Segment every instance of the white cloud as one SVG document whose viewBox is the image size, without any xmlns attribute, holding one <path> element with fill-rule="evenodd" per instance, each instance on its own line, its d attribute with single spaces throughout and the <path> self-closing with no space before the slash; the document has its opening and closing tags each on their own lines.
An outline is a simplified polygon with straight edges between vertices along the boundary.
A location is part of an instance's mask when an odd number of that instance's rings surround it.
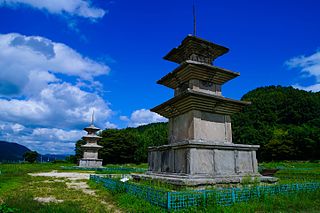
<svg viewBox="0 0 320 213">
<path fill-rule="evenodd" d="M 108 123 L 107 121 L 104 125 L 104 127 L 109 129 L 113 129 L 117 128 L 117 125 L 112 123 L 108 121 Z M 101 130 L 100 129 L 100 131 L 101 131 Z"/>
<path fill-rule="evenodd" d="M 109 73 L 109 67 L 104 64 L 96 62 L 88 58 L 83 56 L 65 44 L 52 42 L 51 40 L 37 36 L 24 36 L 19 34 L 11 33 L 10 34 L 0 35 L 0 71 L 0 95 L 14 96 L 21 95 L 29 95 L 42 88 L 43 88 L 49 83 L 60 81 L 53 74 L 62 74 L 77 77 L 84 80 L 93 81 L 93 78 L 100 75 L 104 75 Z"/>
<path fill-rule="evenodd" d="M 0 124 L 0 128 L 1 132 L 7 132 L 18 133 L 24 130 L 26 128 L 22 125 L 17 123 L 7 123 L 1 122 Z"/>
<path fill-rule="evenodd" d="M 102 18 L 106 13 L 106 11 L 100 8 L 99 8 L 92 6 L 91 1 L 85 0 L 0 0 L 0 5 L 4 6 L 13 7 L 19 6 L 22 5 L 27 5 L 37 9 L 44 10 L 54 14 L 62 14 L 60 15 L 67 14 L 73 16 L 77 16 L 91 19 L 95 19 Z"/>
<path fill-rule="evenodd" d="M 15 124 L 13 124 L 12 127 L 13 132 L 17 133 L 22 131 L 26 128 L 24 126 L 17 123 Z"/>
<path fill-rule="evenodd" d="M 302 74 L 303 75 L 307 77 L 313 77 L 316 79 L 316 83 L 313 85 L 306 86 L 302 86 L 298 84 L 294 85 L 295 88 L 304 89 L 302 90 L 312 91 L 316 92 L 320 90 L 320 51 L 317 51 L 317 52 L 309 56 L 304 56 L 304 55 L 296 57 L 293 58 L 285 62 L 289 69 L 295 69 L 293 68 L 300 69 L 300 70 Z"/>
<path fill-rule="evenodd" d="M 14 99 L 8 100 L 4 99 L 0 99 L 0 119 L 4 121 L 13 122 L 20 122 L 26 125 L 34 124 L 38 126 L 72 128 L 80 127 L 89 123 L 92 111 L 95 111 L 97 125 L 103 125 L 105 120 L 112 115 L 112 110 L 109 108 L 107 103 L 99 96 L 93 93 L 89 93 L 81 90 L 77 87 L 73 86 L 68 83 L 56 84 L 48 84 L 47 87 L 41 90 L 38 96 L 25 100 L 20 100 Z"/>
<path fill-rule="evenodd" d="M 74 142 L 80 139 L 82 139 L 80 138 L 86 134 L 86 132 L 85 131 L 73 130 L 67 131 L 62 129 L 52 128 L 37 128 L 35 129 L 34 129 L 31 135 L 39 141 L 53 141 L 70 142 Z"/>
<path fill-rule="evenodd" d="M 307 91 L 320 92 L 320 84 L 313 84 L 315 85 L 306 86 L 306 87 L 298 85 L 293 85 L 293 87 L 298 89 Z"/>
<path fill-rule="evenodd" d="M 86 57 L 64 44 L 54 42 L 46 38 L 35 36 L 28 36 L 13 33 L 0 36 L 0 131 L 0 139 L 10 141 L 21 143 L 33 149 L 42 153 L 56 153 L 71 152 L 74 148 L 74 142 L 79 139 L 83 133 L 81 129 L 90 123 L 92 110 L 95 112 L 95 124 L 102 129 L 107 128 L 115 128 L 116 126 L 108 121 L 113 112 L 109 107 L 109 103 L 98 95 L 103 86 L 100 82 L 96 81 L 94 77 L 108 74 L 109 67 Z M 64 79 L 71 79 L 75 78 L 74 82 L 68 82 Z M 81 86 L 76 82 L 86 82 Z M 89 89 L 83 90 L 86 85 Z M 66 78 L 66 76 L 71 76 L 71 78 Z"/>
<path fill-rule="evenodd" d="M 118 118 L 122 121 L 130 121 L 130 119 L 126 116 L 121 116 Z"/>
<path fill-rule="evenodd" d="M 126 119 L 126 117 L 129 121 L 128 126 L 132 127 L 136 127 L 141 125 L 145 125 L 150 123 L 165 122 L 168 120 L 158 114 L 146 109 L 135 110 L 131 115 L 129 120 L 129 118 L 125 116 L 121 116 L 123 121 L 127 120 Z"/>
</svg>

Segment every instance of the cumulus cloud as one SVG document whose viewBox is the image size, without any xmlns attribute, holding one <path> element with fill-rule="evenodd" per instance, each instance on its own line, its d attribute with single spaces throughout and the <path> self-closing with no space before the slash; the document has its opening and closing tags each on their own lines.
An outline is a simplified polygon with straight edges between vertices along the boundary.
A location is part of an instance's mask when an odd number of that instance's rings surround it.
<svg viewBox="0 0 320 213">
<path fill-rule="evenodd" d="M 112 114 L 112 110 L 109 108 L 107 103 L 99 96 L 93 93 L 89 93 L 81 90 L 77 87 L 73 86 L 68 83 L 62 83 L 60 84 L 50 84 L 45 88 L 41 90 L 38 96 L 26 100 L 10 99 L 12 100 L 0 99 L 0 119 L 11 122 L 20 122 L 27 125 L 47 126 L 50 127 L 77 128 L 82 126 L 89 122 L 92 111 L 94 110 L 97 118 L 96 121 L 98 125 L 103 125 L 105 119 L 109 118 Z"/>
<path fill-rule="evenodd" d="M 95 124 L 101 128 L 111 127 L 115 128 L 116 126 L 108 121 L 113 112 L 109 107 L 109 103 L 102 98 L 97 91 L 102 89 L 102 84 L 94 79 L 95 77 L 108 74 L 109 70 L 108 66 L 83 56 L 73 49 L 64 44 L 54 42 L 46 38 L 37 36 L 28 36 L 13 33 L 0 36 L 0 131 L 0 139 L 18 142 L 38 151 L 55 152 L 71 151 L 71 144 L 73 151 L 75 141 L 81 138 L 83 134 L 80 130 L 90 122 L 91 114 L 93 110 L 96 116 Z M 86 82 L 85 84 L 90 85 L 90 89 L 85 89 L 76 82 Z M 66 78 L 66 75 L 76 79 L 74 83 Z M 51 145 L 53 150 L 48 149 Z"/>
<path fill-rule="evenodd" d="M 130 121 L 130 119 L 126 116 L 121 116 L 118 118 L 122 121 Z"/>
<path fill-rule="evenodd" d="M 307 91 L 320 92 L 320 84 L 313 84 L 315 85 L 305 86 L 306 87 L 299 85 L 293 85 L 293 87 L 298 89 Z"/>
<path fill-rule="evenodd" d="M 114 129 L 118 127 L 117 125 L 108 121 L 109 122 L 106 122 L 103 126 L 106 128 L 110 129 Z M 101 129 L 100 131 L 102 131 Z"/>
<path fill-rule="evenodd" d="M 0 5 L 5 6 L 11 7 L 24 6 L 30 6 L 36 9 L 45 10 L 53 14 L 63 14 L 61 15 L 67 14 L 73 16 L 77 16 L 85 18 L 93 19 L 93 20 L 101 18 L 106 14 L 106 11 L 100 8 L 94 7 L 91 3 L 91 1 L 85 0 L 0 0 Z"/>
<path fill-rule="evenodd" d="M 126 116 L 120 116 L 120 120 L 124 121 L 128 121 L 128 126 L 133 127 L 135 127 L 148 124 L 150 123 L 165 122 L 168 120 L 158 114 L 146 109 L 141 109 L 133 112 L 129 118 Z"/>
<path fill-rule="evenodd" d="M 1 132 L 7 132 L 18 133 L 24 130 L 26 128 L 22 125 L 17 123 L 7 123 L 1 122 L 0 124 L 0 128 Z"/>
<path fill-rule="evenodd" d="M 302 56 L 295 57 L 285 62 L 285 65 L 287 65 L 289 69 L 300 69 L 301 73 L 306 77 L 313 77 L 316 79 L 316 83 L 313 85 L 306 86 L 302 86 L 298 84 L 294 85 L 294 87 L 305 90 L 309 91 L 313 91 L 315 92 L 320 91 L 320 50 L 317 51 L 317 52 L 311 55 L 307 56 L 302 55 Z"/>
<path fill-rule="evenodd" d="M 73 130 L 67 131 L 62 129 L 52 128 L 35 128 L 32 133 L 31 136 L 32 136 L 38 139 L 36 140 L 43 141 L 54 141 L 69 142 L 73 142 L 79 140 L 84 134 L 85 136 L 85 131 Z"/>
<path fill-rule="evenodd" d="M 73 49 L 64 44 L 54 42 L 46 38 L 37 36 L 26 36 L 13 33 L 0 35 L 0 69 L 5 71 L 0 72 L 0 95 L 29 95 L 29 94 L 39 90 L 49 83 L 59 81 L 54 74 L 62 74 L 77 77 L 84 80 L 91 81 L 97 76 L 108 74 L 109 70 L 109 67 L 101 63 L 96 62 L 88 58 L 83 56 Z"/>
</svg>

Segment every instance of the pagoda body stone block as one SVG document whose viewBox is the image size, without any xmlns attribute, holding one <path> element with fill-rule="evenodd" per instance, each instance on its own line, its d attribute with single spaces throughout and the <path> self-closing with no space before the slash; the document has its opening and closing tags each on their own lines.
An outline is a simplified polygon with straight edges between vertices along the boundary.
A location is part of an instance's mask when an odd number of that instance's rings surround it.
<svg viewBox="0 0 320 213">
<path fill-rule="evenodd" d="M 181 141 L 190 140 L 200 140 L 204 143 L 217 142 L 222 142 L 231 143 L 232 141 L 231 119 L 229 115 L 221 115 L 202 111 L 198 110 L 191 110 L 188 112 L 169 119 L 169 144 L 173 144 Z"/>
<path fill-rule="evenodd" d="M 147 173 L 140 175 L 140 178 L 149 178 L 162 180 L 173 184 L 193 186 L 220 183 L 235 183 L 240 182 L 243 177 L 260 177 L 256 156 L 256 150 L 260 147 L 256 145 L 233 144 L 232 137 L 231 115 L 240 111 L 246 106 L 250 104 L 249 102 L 239 101 L 223 97 L 222 92 L 222 85 L 228 81 L 240 75 L 239 73 L 233 72 L 213 65 L 213 60 L 229 51 L 227 48 L 221 46 L 199 38 L 194 36 L 187 36 L 178 47 L 170 51 L 164 58 L 165 59 L 180 64 L 177 68 L 159 80 L 157 83 L 164 85 L 174 90 L 174 97 L 167 101 L 155 107 L 151 110 L 169 119 L 169 136 L 167 145 L 149 148 L 148 157 L 149 168 Z"/>
</svg>

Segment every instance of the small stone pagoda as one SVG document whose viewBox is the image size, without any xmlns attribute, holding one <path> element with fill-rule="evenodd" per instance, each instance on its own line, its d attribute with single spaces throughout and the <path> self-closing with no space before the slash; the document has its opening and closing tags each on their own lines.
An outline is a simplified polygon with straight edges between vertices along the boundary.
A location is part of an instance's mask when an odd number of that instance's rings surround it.
<svg viewBox="0 0 320 213">
<path fill-rule="evenodd" d="M 163 180 L 178 185 L 188 185 L 192 186 L 210 184 L 221 183 L 240 182 L 243 177 L 249 175 L 252 177 L 259 176 L 256 157 L 256 151 L 260 146 L 254 145 L 232 144 L 231 114 L 241 111 L 242 108 L 250 104 L 250 102 L 239 101 L 223 97 L 221 89 L 223 84 L 240 75 L 239 73 L 233 72 L 213 65 L 213 61 L 220 56 L 228 52 L 228 48 L 213 43 L 194 36 L 188 35 L 178 47 L 171 50 L 163 59 L 180 64 L 177 68 L 165 76 L 157 82 L 174 90 L 174 97 L 150 110 L 169 119 L 169 141 L 168 145 L 149 148 L 148 157 L 149 170 L 143 177 Z"/>
<path fill-rule="evenodd" d="M 86 141 L 86 144 L 81 146 L 81 148 L 83 151 L 83 157 L 81 160 L 80 158 L 79 167 L 93 168 L 102 167 L 102 159 L 98 159 L 98 150 L 102 148 L 102 146 L 97 145 L 98 140 L 102 138 L 101 137 L 96 135 L 96 132 L 100 130 L 100 129 L 94 126 L 93 123 L 93 118 L 90 126 L 83 129 L 88 133 L 88 134 L 82 137 L 82 139 Z"/>
</svg>

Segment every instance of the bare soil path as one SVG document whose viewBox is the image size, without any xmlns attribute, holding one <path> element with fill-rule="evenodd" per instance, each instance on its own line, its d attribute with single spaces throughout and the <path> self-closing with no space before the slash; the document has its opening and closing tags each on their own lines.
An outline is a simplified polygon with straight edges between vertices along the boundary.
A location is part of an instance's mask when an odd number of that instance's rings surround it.
<svg viewBox="0 0 320 213">
<path fill-rule="evenodd" d="M 54 170 L 50 172 L 36 173 L 29 173 L 30 176 L 39 177 L 48 177 L 48 179 L 41 182 L 44 183 L 63 182 L 67 185 L 67 189 L 72 189 L 77 190 L 81 193 L 94 197 L 100 200 L 100 203 L 104 205 L 106 208 L 106 212 L 113 212 L 118 213 L 123 212 L 118 208 L 113 204 L 114 203 L 108 202 L 97 194 L 95 190 L 91 189 L 88 184 L 89 176 L 90 178 L 90 173 L 78 172 L 59 172 L 55 170 Z M 53 196 L 48 196 L 50 197 L 36 197 L 35 200 L 39 202 L 47 203 L 50 202 L 59 203 L 63 202 L 63 200 L 57 199 Z M 60 193 L 64 193 L 63 191 Z M 85 200 L 82 202 L 86 202 Z"/>
</svg>

